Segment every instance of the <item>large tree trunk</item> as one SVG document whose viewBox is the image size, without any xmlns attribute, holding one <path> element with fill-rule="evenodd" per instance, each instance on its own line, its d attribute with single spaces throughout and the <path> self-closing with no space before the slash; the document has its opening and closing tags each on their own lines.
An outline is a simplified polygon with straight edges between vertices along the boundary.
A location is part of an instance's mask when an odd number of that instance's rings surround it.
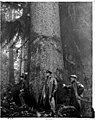
<svg viewBox="0 0 95 120">
<path fill-rule="evenodd" d="M 61 28 L 62 38 L 64 53 L 64 63 L 65 69 L 67 73 L 67 75 L 74 74 L 75 74 L 78 76 L 79 80 L 84 86 L 87 90 L 84 91 L 84 96 L 91 100 L 92 78 L 92 52 L 91 54 L 92 48 L 92 3 L 88 2 L 79 2 L 77 3 L 61 3 L 60 6 Z M 91 116 L 91 104 L 87 103 L 85 103 L 86 110 L 85 108 L 84 112 L 84 116 Z M 90 110 L 86 109 L 89 108 Z M 89 114 L 87 112 L 88 110 Z M 68 79 L 68 76 L 67 77 Z M 69 84 L 69 81 L 68 82 Z"/>
<path fill-rule="evenodd" d="M 9 82 L 10 84 L 14 84 L 15 80 L 14 82 L 14 65 L 13 52 L 13 48 L 11 46 L 9 49 Z"/>
<path fill-rule="evenodd" d="M 62 74 L 64 66 L 63 62 L 63 58 L 61 42 L 60 35 L 60 27 L 59 12 L 59 8 L 58 3 L 50 2 L 44 3 L 35 3 L 35 2 L 31 4 L 31 35 L 32 33 L 31 41 L 32 43 L 31 48 L 31 57 L 32 55 L 31 64 L 31 76 L 33 77 L 32 81 L 35 93 L 36 93 L 36 97 L 38 100 L 38 97 L 41 91 L 43 85 L 45 81 L 45 74 L 44 74 L 46 70 L 49 70 L 53 72 L 54 75 L 55 73 L 57 68 L 60 69 L 61 73 Z"/>
</svg>

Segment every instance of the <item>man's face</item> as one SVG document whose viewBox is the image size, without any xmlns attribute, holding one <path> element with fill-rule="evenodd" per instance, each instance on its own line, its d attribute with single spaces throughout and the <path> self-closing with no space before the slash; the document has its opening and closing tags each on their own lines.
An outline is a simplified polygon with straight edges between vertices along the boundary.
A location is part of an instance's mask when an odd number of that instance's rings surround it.
<svg viewBox="0 0 95 120">
<path fill-rule="evenodd" d="M 25 79 L 21 77 L 20 79 L 23 81 Z"/>
<path fill-rule="evenodd" d="M 76 80 L 75 78 L 71 77 L 70 79 L 71 83 Z"/>
<path fill-rule="evenodd" d="M 46 73 L 46 77 L 48 78 L 52 75 L 50 73 Z"/>
</svg>

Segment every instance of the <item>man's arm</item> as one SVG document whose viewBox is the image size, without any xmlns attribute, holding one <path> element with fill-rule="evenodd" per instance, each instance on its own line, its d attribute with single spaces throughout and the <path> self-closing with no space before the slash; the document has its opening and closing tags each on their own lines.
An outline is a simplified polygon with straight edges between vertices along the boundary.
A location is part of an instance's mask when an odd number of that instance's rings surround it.
<svg viewBox="0 0 95 120">
<path fill-rule="evenodd" d="M 71 85 L 69 85 L 63 84 L 63 88 L 68 88 L 66 89 L 71 88 Z"/>
<path fill-rule="evenodd" d="M 51 99 L 52 96 L 53 97 L 57 89 L 57 82 L 55 78 L 51 78 L 50 83 L 50 95 L 49 93 Z"/>
<path fill-rule="evenodd" d="M 77 99 L 85 102 L 92 103 L 92 101 L 90 101 L 80 96 L 78 96 Z"/>
<path fill-rule="evenodd" d="M 92 101 L 88 101 L 88 100 L 83 98 L 83 94 L 82 93 L 79 97 L 77 89 L 77 83 L 75 81 L 73 84 L 74 92 L 75 90 L 76 99 L 79 100 L 86 102 L 92 103 L 90 102 Z M 83 84 L 82 87 L 84 87 Z"/>
<path fill-rule="evenodd" d="M 54 94 L 57 90 L 57 81 L 54 77 L 54 85 L 55 83 Z"/>
<path fill-rule="evenodd" d="M 74 81 L 72 85 L 75 93 L 75 95 L 77 99 L 80 99 L 80 96 L 78 94 L 77 87 L 77 83 L 75 82 Z"/>
</svg>

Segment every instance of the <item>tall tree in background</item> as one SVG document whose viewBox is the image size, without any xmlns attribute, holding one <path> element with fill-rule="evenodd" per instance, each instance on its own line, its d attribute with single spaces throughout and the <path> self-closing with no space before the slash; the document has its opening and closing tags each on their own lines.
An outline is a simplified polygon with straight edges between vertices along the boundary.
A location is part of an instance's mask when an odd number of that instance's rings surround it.
<svg viewBox="0 0 95 120">
<path fill-rule="evenodd" d="M 29 9 L 28 11 L 28 5 L 27 3 L 23 3 L 19 2 L 21 3 L 9 2 L 5 2 L 7 3 L 2 3 L 2 28 L 1 41 L 0 41 L 2 44 L 2 49 L 4 49 L 8 48 L 10 50 L 6 50 L 9 51 L 9 81 L 14 83 L 12 79 L 14 79 L 13 75 L 14 69 L 14 61 L 13 54 L 15 53 L 16 54 L 15 52 L 13 53 L 13 48 L 14 50 L 14 51 L 18 51 L 17 52 L 17 55 L 19 50 L 20 52 L 24 47 L 25 43 L 24 45 L 25 39 L 27 39 L 29 35 L 28 33 L 29 33 L 28 31 L 29 27 L 27 19 L 29 12 L 28 14 Z M 20 48 L 16 48 L 15 45 L 19 40 L 19 37 L 22 44 L 18 47 Z M 23 56 L 21 55 L 21 66 L 19 67 L 22 67 L 23 57 L 22 59 Z M 21 69 L 21 74 L 22 72 L 22 68 Z"/>
</svg>

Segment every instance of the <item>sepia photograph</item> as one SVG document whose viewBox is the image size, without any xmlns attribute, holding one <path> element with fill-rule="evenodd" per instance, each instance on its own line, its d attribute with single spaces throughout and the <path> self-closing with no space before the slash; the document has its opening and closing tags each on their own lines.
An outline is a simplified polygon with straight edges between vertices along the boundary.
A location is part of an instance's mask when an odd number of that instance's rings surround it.
<svg viewBox="0 0 95 120">
<path fill-rule="evenodd" d="M 93 6 L 93 2 L 72 2 L 68 2 L 64 1 L 58 2 L 32 2 L 22 1 L 24 2 L 16 1 L 5 2 L 0 2 L 0 117 L 3 118 L 52 118 L 95 118 L 95 110 L 93 107 L 94 102 L 93 101 L 93 64 Z"/>
</svg>

